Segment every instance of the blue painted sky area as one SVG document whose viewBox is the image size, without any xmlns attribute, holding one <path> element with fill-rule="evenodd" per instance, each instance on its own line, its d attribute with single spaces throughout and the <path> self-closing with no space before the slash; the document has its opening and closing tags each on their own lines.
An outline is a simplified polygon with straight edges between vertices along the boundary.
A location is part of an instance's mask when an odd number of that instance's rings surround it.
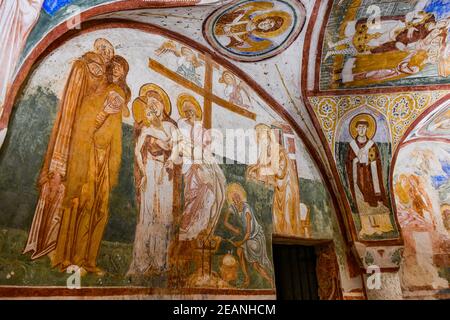
<svg viewBox="0 0 450 320">
<path fill-rule="evenodd" d="M 24 50 L 22 53 L 21 59 L 17 67 L 18 68 L 24 59 L 35 45 L 51 30 L 72 15 L 72 11 L 68 9 L 72 6 L 78 6 L 81 11 L 84 11 L 94 6 L 102 4 L 114 2 L 116 0 L 45 0 L 40 16 L 36 24 L 27 40 Z"/>
<path fill-rule="evenodd" d="M 450 162 L 445 162 L 441 161 L 442 168 L 446 175 L 433 176 L 431 177 L 433 185 L 434 188 L 437 189 L 443 185 L 447 183 L 450 178 Z"/>
<path fill-rule="evenodd" d="M 74 1 L 72 0 L 45 0 L 43 4 L 43 10 L 50 15 L 52 15 L 52 16 L 58 11 L 64 7 L 72 3 Z"/>
<path fill-rule="evenodd" d="M 427 12 L 434 13 L 435 17 L 439 20 L 450 16 L 450 0 L 430 0 L 425 8 L 426 13 Z"/>
</svg>

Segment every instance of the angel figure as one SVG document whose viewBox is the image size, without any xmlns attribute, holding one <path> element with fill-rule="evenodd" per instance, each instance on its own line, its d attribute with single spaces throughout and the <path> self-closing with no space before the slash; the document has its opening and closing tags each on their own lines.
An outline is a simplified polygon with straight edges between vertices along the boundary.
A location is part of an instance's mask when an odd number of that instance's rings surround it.
<svg viewBox="0 0 450 320">
<path fill-rule="evenodd" d="M 220 77 L 219 82 L 225 85 L 224 93 L 229 102 L 247 109 L 251 108 L 252 99 L 247 87 L 243 81 L 238 80 L 231 72 L 227 71 L 223 71 L 221 78 Z"/>
<path fill-rule="evenodd" d="M 159 56 L 169 53 L 174 54 L 177 58 L 177 68 L 176 72 L 185 78 L 195 83 L 196 85 L 201 86 L 200 76 L 197 72 L 197 68 L 201 67 L 204 63 L 198 55 L 190 48 L 183 46 L 178 47 L 173 41 L 169 40 L 160 45 L 162 46 L 154 52 Z"/>
</svg>

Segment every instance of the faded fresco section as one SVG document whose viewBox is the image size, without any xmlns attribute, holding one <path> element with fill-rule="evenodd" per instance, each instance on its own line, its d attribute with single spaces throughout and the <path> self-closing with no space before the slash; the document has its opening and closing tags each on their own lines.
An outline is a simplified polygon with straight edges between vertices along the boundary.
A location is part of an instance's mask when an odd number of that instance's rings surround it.
<svg viewBox="0 0 450 320">
<path fill-rule="evenodd" d="M 3 112 L 3 105 L 5 101 L 7 92 L 13 80 L 16 66 L 20 60 L 20 56 L 28 38 L 39 17 L 42 5 L 44 0 L 29 1 L 23 0 L 15 1 L 2 1 L 0 4 L 0 15 L 2 18 L 0 22 L 0 28 L 1 32 L 0 39 L 2 45 L 0 49 L 0 60 L 3 66 L 0 71 L 0 117 Z"/>
<path fill-rule="evenodd" d="M 400 273 L 402 286 L 404 291 L 427 290 L 441 290 L 449 288 L 449 278 L 450 265 L 449 261 L 450 241 L 449 235 L 450 181 L 450 148 L 449 143 L 422 140 L 405 145 L 400 151 L 395 169 L 394 176 L 395 195 L 398 219 L 401 227 L 405 245 Z"/>
<path fill-rule="evenodd" d="M 449 288 L 449 280 L 450 262 L 449 258 L 450 246 L 449 222 L 450 194 L 450 142 L 448 138 L 450 133 L 448 123 L 450 118 L 448 114 L 448 102 L 446 101 L 431 112 L 419 123 L 409 135 L 399 152 L 394 171 L 394 186 L 397 214 L 405 244 L 400 272 L 402 288 L 406 293 L 412 296 L 420 295 L 420 292 L 436 293 L 443 292 Z"/>
</svg>

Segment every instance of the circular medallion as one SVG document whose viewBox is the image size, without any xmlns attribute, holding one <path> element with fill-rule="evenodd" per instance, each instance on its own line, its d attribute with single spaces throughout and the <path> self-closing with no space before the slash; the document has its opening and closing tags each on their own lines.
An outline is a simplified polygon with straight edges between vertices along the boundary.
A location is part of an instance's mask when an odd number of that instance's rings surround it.
<svg viewBox="0 0 450 320">
<path fill-rule="evenodd" d="M 222 54 L 234 60 L 249 62 L 260 61 L 275 56 L 288 48 L 297 37 L 302 29 L 305 22 L 306 11 L 301 3 L 297 0 L 240 0 L 221 7 L 212 13 L 206 20 L 203 28 L 204 36 L 213 48 Z"/>
</svg>

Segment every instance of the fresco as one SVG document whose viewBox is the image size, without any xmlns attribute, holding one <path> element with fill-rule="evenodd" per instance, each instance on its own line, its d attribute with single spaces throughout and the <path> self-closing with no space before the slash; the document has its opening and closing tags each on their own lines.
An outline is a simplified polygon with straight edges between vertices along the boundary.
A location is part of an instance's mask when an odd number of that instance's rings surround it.
<svg viewBox="0 0 450 320">
<path fill-rule="evenodd" d="M 422 0 L 389 2 L 350 0 L 334 1 L 326 29 L 323 47 L 320 77 L 320 86 L 321 90 L 335 89 L 377 87 L 386 86 L 439 84 L 448 82 L 449 70 L 449 47 L 447 43 L 448 39 L 450 7 L 446 1 L 436 0 Z"/>
<path fill-rule="evenodd" d="M 73 2 L 75 2 L 72 0 L 44 0 L 43 5 L 43 11 L 44 9 L 46 13 L 53 16 L 56 13 L 60 10 L 67 7 L 69 5 Z"/>
<path fill-rule="evenodd" d="M 30 31 L 30 35 L 24 45 L 23 51 L 20 56 L 20 60 L 18 62 L 18 66 L 22 63 L 24 59 L 32 49 L 42 38 L 42 37 L 59 24 L 70 18 L 75 14 L 91 7 L 111 1 L 101 0 L 88 0 L 90 1 L 82 0 L 39 0 L 42 7 L 40 10 L 40 14 L 34 26 Z M 77 25 L 74 22 L 74 27 Z M 23 2 L 29 2 L 28 0 Z M 37 1 L 33 1 L 34 4 Z"/>
<path fill-rule="evenodd" d="M 218 79 L 214 79 L 222 86 L 215 86 L 215 94 L 216 94 L 229 102 L 247 109 L 251 110 L 253 104 L 258 102 L 251 94 L 250 90 L 246 84 L 241 79 L 231 72 L 225 69 L 224 69 L 217 72 Z"/>
<path fill-rule="evenodd" d="M 392 149 L 395 150 L 411 124 L 432 105 L 449 93 L 445 90 L 430 90 L 424 91 L 393 93 L 361 94 L 350 94 L 335 96 L 328 95 L 312 97 L 309 97 L 309 101 L 319 122 L 325 137 L 333 152 L 335 151 L 334 145 L 337 134 L 338 124 L 347 112 L 358 109 L 363 110 L 366 108 L 373 109 L 383 115 L 388 121 L 389 128 L 391 139 Z"/>
<path fill-rule="evenodd" d="M 249 166 L 246 175 L 247 179 L 268 187 L 274 191 L 272 207 L 274 230 L 275 235 L 304 238 L 327 239 L 332 239 L 333 235 L 332 226 L 332 217 L 329 196 L 318 178 L 319 174 L 312 164 L 311 158 L 303 152 L 304 147 L 295 136 L 290 127 L 279 123 L 275 123 L 270 126 L 263 124 L 259 124 L 255 127 L 256 141 L 258 145 L 259 155 L 257 163 Z M 273 168 L 277 168 L 273 174 L 267 175 Z M 278 157 L 274 157 L 274 153 L 278 153 Z M 277 148 L 270 148 L 275 144 Z M 275 134 L 270 133 L 273 129 Z"/>
<path fill-rule="evenodd" d="M 439 137 L 448 138 L 450 135 L 450 110 L 447 101 L 426 116 L 425 119 L 420 122 L 413 131 L 409 134 L 408 139 L 411 139 L 419 137 Z"/>
<path fill-rule="evenodd" d="M 450 110 L 445 108 L 443 108 L 443 110 L 437 114 L 433 120 L 428 123 L 426 129 L 427 133 L 448 137 L 450 134 Z"/>
<path fill-rule="evenodd" d="M 449 196 L 450 176 L 450 147 L 448 143 L 429 140 L 421 140 L 404 145 L 399 153 L 394 172 L 394 187 L 398 219 L 401 226 L 404 243 L 403 259 L 400 271 L 401 275 L 402 288 L 407 291 L 449 289 L 450 271 L 449 255 L 450 249 L 450 219 L 450 200 Z"/>
<path fill-rule="evenodd" d="M 124 2 L 120 0 L 40 0 L 31 2 L 35 3 L 40 2 L 42 8 L 39 16 L 27 40 L 24 44 L 24 48 L 19 61 L 18 66 L 22 63 L 25 58 L 43 37 L 54 28 L 65 21 L 67 22 L 69 27 L 77 28 L 79 22 L 74 16 L 93 7 L 104 5 L 116 2 Z M 201 1 L 194 1 L 188 4 L 197 5 L 202 4 L 209 5 L 214 4 L 215 1 L 211 0 Z M 25 4 L 31 1 L 23 1 Z"/>
<path fill-rule="evenodd" d="M 3 112 L 3 104 L 6 97 L 7 90 L 11 83 L 15 68 L 23 48 L 30 33 L 39 17 L 40 12 L 43 0 L 30 1 L 24 0 L 19 0 L 15 1 L 2 1 L 0 4 L 0 15 L 2 18 L 0 21 L 0 28 L 1 32 L 0 39 L 2 45 L 0 49 L 0 61 L 3 66 L 0 71 L 0 117 Z"/>
<path fill-rule="evenodd" d="M 89 32 L 70 40 L 44 59 L 31 75 L 17 104 L 8 136 L 0 158 L 0 202 L 5 205 L 0 206 L 0 285 L 33 286 L 65 286 L 72 265 L 80 268 L 83 286 L 172 288 L 182 290 L 188 288 L 232 289 L 274 289 L 271 240 L 274 232 L 306 238 L 331 239 L 333 231 L 330 200 L 315 166 L 302 143 L 290 126 L 233 72 L 213 61 L 209 55 L 162 36 L 126 28 Z M 228 97 L 222 80 L 224 73 L 232 75 L 250 98 L 246 101 Z M 249 153 L 238 152 L 243 145 Z M 21 164 L 25 170 L 13 170 Z"/>
<path fill-rule="evenodd" d="M 344 116 L 338 129 L 335 150 L 335 154 L 340 176 L 344 184 L 348 198 L 351 204 L 353 217 L 359 238 L 363 240 L 376 240 L 392 238 L 397 238 L 399 234 L 393 217 L 390 203 L 388 178 L 391 153 L 391 147 L 389 130 L 386 119 L 380 114 L 375 111 L 357 109 Z"/>
<path fill-rule="evenodd" d="M 259 61 L 273 56 L 283 51 L 293 42 L 300 32 L 305 21 L 306 12 L 303 6 L 299 2 L 290 0 L 266 0 L 262 1 L 250 0 L 243 0 L 223 6 L 209 16 L 205 22 L 204 29 L 204 34 L 209 43 L 219 52 L 233 59 L 241 61 Z"/>
</svg>

